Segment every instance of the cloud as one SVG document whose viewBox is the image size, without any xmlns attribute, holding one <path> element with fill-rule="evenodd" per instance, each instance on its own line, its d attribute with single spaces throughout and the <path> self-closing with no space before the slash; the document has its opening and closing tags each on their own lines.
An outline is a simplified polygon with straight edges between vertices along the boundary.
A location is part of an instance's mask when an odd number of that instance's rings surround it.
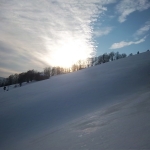
<svg viewBox="0 0 150 150">
<path fill-rule="evenodd" d="M 99 37 L 109 34 L 112 30 L 112 27 L 104 27 L 106 28 L 102 28 L 98 30 L 96 30 L 93 32 L 94 36 Z"/>
<path fill-rule="evenodd" d="M 136 37 L 136 38 L 140 36 L 142 36 L 147 33 L 150 29 L 150 21 L 147 21 L 144 26 L 143 26 L 138 30 L 135 32 L 134 37 Z"/>
<path fill-rule="evenodd" d="M 8 74 L 10 75 L 11 74 L 20 73 L 13 70 L 0 67 L 0 74 L 3 78 L 4 77 Z"/>
<path fill-rule="evenodd" d="M 122 22 L 126 21 L 127 16 L 136 11 L 143 11 L 149 8 L 150 8 L 150 1 L 148 0 L 122 0 L 116 7 L 117 12 L 120 16 L 119 15 L 118 21 L 122 23 Z"/>
<path fill-rule="evenodd" d="M 113 45 L 109 48 L 111 49 L 117 49 L 121 48 L 135 44 L 139 44 L 145 41 L 146 37 L 145 35 L 145 37 L 139 40 L 134 42 L 134 41 L 127 42 L 123 41 L 120 41 L 122 42 L 111 44 Z"/>
<path fill-rule="evenodd" d="M 5 62 L 5 66 L 11 65 L 4 58 L 10 61 L 11 59 L 11 64 L 19 64 L 20 62 L 22 68 L 27 68 L 27 66 L 33 67 L 35 69 L 39 68 L 43 68 L 45 64 L 50 65 L 60 65 L 66 60 L 65 64 L 70 63 L 78 59 L 82 59 L 89 56 L 95 52 L 95 44 L 93 38 L 93 26 L 98 17 L 100 17 L 107 9 L 106 5 L 117 2 L 114 0 L 84 0 L 80 1 L 72 0 L 59 0 L 55 1 L 51 0 L 15 0 L 7 1 L 0 1 L 0 42 L 8 48 L 11 48 L 11 53 L 9 54 L 3 52 L 3 56 L 1 61 Z M 105 33 L 98 33 L 104 35 L 108 33 L 105 30 Z"/>
</svg>

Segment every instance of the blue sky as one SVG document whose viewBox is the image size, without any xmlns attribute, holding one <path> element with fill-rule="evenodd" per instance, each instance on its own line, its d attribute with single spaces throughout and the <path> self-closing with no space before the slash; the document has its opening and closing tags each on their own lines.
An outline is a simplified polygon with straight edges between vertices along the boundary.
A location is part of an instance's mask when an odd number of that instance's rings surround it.
<svg viewBox="0 0 150 150">
<path fill-rule="evenodd" d="M 63 66 L 68 67 L 73 63 L 80 59 L 85 59 L 92 56 L 98 56 L 104 53 L 108 53 L 112 51 L 129 54 L 131 53 L 135 54 L 138 51 L 143 52 L 150 49 L 150 8 L 150 0 L 79 0 L 54 0 L 18 0 L 1 0 L 0 3 L 0 77 L 6 77 L 14 73 L 18 73 L 32 69 L 42 71 L 45 66 Z"/>
</svg>

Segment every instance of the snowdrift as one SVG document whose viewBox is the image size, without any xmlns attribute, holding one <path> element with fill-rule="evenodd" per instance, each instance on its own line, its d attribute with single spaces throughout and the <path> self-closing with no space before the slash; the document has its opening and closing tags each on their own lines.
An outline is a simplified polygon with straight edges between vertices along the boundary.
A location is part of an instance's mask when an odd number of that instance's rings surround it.
<svg viewBox="0 0 150 150">
<path fill-rule="evenodd" d="M 4 92 L 2 88 L 0 90 L 0 149 L 7 150 L 27 150 L 35 150 L 39 149 L 48 150 L 58 150 L 95 149 L 150 149 L 150 145 L 149 141 L 150 137 L 150 120 L 149 116 L 150 110 L 150 51 L 137 55 L 107 63 L 71 73 L 52 77 L 49 79 L 24 86 L 16 88 L 11 88 L 8 92 Z"/>
</svg>

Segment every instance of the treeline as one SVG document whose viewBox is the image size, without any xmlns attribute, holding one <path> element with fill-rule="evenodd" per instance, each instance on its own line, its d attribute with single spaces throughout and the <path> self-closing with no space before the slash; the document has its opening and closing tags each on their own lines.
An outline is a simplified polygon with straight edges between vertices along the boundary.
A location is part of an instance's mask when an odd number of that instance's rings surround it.
<svg viewBox="0 0 150 150">
<path fill-rule="evenodd" d="M 40 72 L 33 70 L 28 70 L 27 72 L 23 72 L 19 74 L 13 74 L 8 77 L 9 78 L 4 79 L 1 81 L 0 82 L 0 87 L 6 86 L 13 85 L 16 87 L 18 86 L 16 85 L 22 86 L 23 81 L 24 82 L 28 83 L 34 81 L 39 81 L 43 80 L 48 79 L 52 76 L 58 75 L 61 74 L 65 74 L 71 72 L 71 68 L 54 67 L 50 68 L 52 67 L 45 67 L 43 71 L 44 72 Z"/>
<path fill-rule="evenodd" d="M 28 82 L 37 81 L 44 80 L 49 78 L 50 76 L 50 71 L 51 71 L 50 67 L 46 67 L 48 68 L 44 68 L 44 72 L 40 72 L 33 70 L 29 70 L 29 71 L 18 74 L 13 74 L 11 75 L 0 83 L 1 88 L 2 86 L 6 86 L 10 85 L 15 84 L 16 87 L 18 83 L 21 87 L 22 85 L 22 83 L 25 82 L 30 83 Z"/>
<path fill-rule="evenodd" d="M 97 57 L 87 58 L 89 59 L 83 60 L 85 61 L 80 60 L 75 64 L 72 66 L 72 71 L 76 71 L 86 68 L 91 67 L 97 65 L 98 65 L 112 61 L 127 57 L 127 55 L 125 53 L 121 54 L 118 52 L 114 53 L 116 52 L 111 52 L 109 53 L 104 53 L 104 54 Z M 132 52 L 131 54 L 128 56 L 132 56 Z"/>
<path fill-rule="evenodd" d="M 98 65 L 112 61 L 127 57 L 127 55 L 124 53 L 120 54 L 119 52 L 112 52 L 108 53 L 104 53 L 104 54 L 97 57 L 88 58 L 85 60 L 80 60 L 76 63 L 72 65 L 73 66 L 69 68 L 57 67 L 48 67 L 44 68 L 43 72 L 39 72 L 34 70 L 29 70 L 29 71 L 18 74 L 13 74 L 9 76 L 9 77 L 4 80 L 0 82 L 0 87 L 5 86 L 12 85 L 13 83 L 16 87 L 18 83 L 21 87 L 23 82 L 27 82 L 28 83 L 34 81 L 39 81 L 43 80 L 48 79 L 52 76 L 69 73 L 72 72 L 97 65 Z M 132 52 L 131 54 L 129 56 L 132 56 Z M 139 52 L 136 53 L 139 54 Z"/>
</svg>

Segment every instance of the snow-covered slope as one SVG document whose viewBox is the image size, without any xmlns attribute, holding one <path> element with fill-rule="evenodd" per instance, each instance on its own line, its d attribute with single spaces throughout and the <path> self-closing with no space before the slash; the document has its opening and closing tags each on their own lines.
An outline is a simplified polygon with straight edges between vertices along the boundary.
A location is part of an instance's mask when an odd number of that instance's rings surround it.
<svg viewBox="0 0 150 150">
<path fill-rule="evenodd" d="M 88 149 L 93 150 L 106 149 L 150 149 L 149 138 L 150 140 L 150 120 L 149 116 L 150 110 L 150 52 L 146 52 L 144 53 L 115 61 L 68 74 L 53 77 L 48 80 L 43 81 L 16 88 L 11 88 L 8 92 L 4 92 L 1 87 L 0 96 L 0 149 L 7 150 L 35 150 L 39 149 L 46 150 L 58 150 L 62 149 L 65 150 Z"/>
</svg>

